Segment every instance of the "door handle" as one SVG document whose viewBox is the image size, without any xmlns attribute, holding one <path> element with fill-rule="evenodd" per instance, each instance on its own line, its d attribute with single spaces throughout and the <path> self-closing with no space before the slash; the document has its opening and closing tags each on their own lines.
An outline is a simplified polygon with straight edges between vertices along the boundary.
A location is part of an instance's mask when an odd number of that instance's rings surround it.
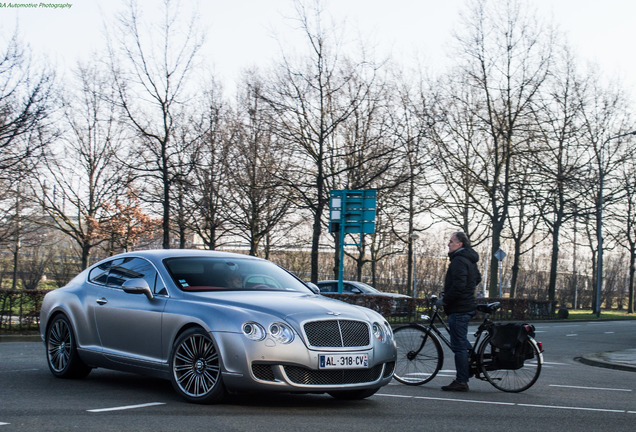
<svg viewBox="0 0 636 432">
<path fill-rule="evenodd" d="M 102 297 L 102 298 L 96 300 L 97 303 L 101 305 L 103 305 L 107 303 L 108 302 L 106 298 Z"/>
</svg>

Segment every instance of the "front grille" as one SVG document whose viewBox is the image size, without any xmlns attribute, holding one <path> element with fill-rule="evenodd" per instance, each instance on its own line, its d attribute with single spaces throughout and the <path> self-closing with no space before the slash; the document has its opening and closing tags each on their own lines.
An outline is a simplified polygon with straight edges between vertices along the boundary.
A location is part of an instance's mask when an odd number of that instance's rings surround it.
<svg viewBox="0 0 636 432">
<path fill-rule="evenodd" d="M 359 347 L 368 346 L 370 342 L 370 333 L 368 324 L 362 321 L 340 320 L 328 320 L 324 321 L 319 321 L 309 322 L 304 325 L 304 328 L 309 344 L 314 347 Z"/>
<path fill-rule="evenodd" d="M 382 373 L 383 365 L 381 364 L 369 369 L 356 369 L 334 370 L 313 370 L 295 366 L 284 366 L 284 369 L 290 381 L 296 384 L 307 385 L 326 385 L 355 384 L 373 382 L 377 381 Z"/>
</svg>

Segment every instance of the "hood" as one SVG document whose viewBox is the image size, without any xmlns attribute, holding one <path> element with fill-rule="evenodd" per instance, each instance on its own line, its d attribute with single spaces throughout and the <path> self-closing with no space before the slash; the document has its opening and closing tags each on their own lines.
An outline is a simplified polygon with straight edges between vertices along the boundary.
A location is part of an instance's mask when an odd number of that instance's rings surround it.
<svg viewBox="0 0 636 432">
<path fill-rule="evenodd" d="M 251 316 L 262 314 L 279 319 L 300 323 L 306 320 L 327 319 L 349 319 L 380 322 L 384 320 L 382 316 L 367 308 L 350 304 L 323 296 L 303 293 L 260 291 L 262 292 L 236 291 L 228 291 L 224 292 L 210 292 L 192 293 L 192 297 L 197 297 L 199 301 L 206 298 L 211 304 L 232 310 L 236 313 L 242 313 Z"/>
<path fill-rule="evenodd" d="M 450 259 L 460 256 L 467 258 L 470 262 L 477 263 L 479 260 L 479 255 L 471 248 L 462 248 L 449 255 Z"/>
</svg>

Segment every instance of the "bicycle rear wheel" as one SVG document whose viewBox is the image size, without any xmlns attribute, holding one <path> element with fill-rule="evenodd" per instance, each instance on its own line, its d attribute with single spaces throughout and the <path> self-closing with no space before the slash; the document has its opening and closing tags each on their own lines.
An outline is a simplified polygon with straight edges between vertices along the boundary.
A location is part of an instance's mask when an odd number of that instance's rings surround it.
<svg viewBox="0 0 636 432">
<path fill-rule="evenodd" d="M 404 384 L 411 385 L 421 385 L 433 379 L 441 368 L 443 363 L 443 352 L 439 341 L 436 335 L 421 326 L 409 325 L 400 327 L 394 330 L 394 335 L 397 347 L 397 358 L 393 375 L 396 380 Z"/>
<path fill-rule="evenodd" d="M 532 343 L 530 336 L 526 341 L 526 345 L 525 349 L 528 353 L 532 353 L 532 357 L 525 360 L 519 369 L 496 369 L 496 365 L 493 361 L 493 347 L 490 342 L 492 336 L 489 335 L 480 346 L 477 356 L 479 363 L 479 367 L 485 378 L 496 388 L 505 392 L 521 392 L 531 387 L 537 380 L 541 371 L 541 363 L 540 353 L 535 343 Z"/>
</svg>

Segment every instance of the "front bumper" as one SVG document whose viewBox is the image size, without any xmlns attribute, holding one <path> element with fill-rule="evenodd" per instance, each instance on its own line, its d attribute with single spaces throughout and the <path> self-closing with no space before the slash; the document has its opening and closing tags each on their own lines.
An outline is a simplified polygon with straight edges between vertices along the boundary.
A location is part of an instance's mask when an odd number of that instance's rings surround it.
<svg viewBox="0 0 636 432">
<path fill-rule="evenodd" d="M 375 342 L 370 349 L 332 349 L 309 350 L 299 337 L 289 344 L 277 344 L 271 339 L 267 338 L 262 341 L 251 341 L 241 334 L 231 333 L 213 333 L 213 337 L 217 342 L 222 357 L 223 367 L 223 379 L 228 390 L 254 391 L 311 392 L 323 392 L 377 388 L 387 385 L 391 381 L 395 363 L 395 355 L 394 344 Z M 363 352 L 369 355 L 368 368 L 348 369 L 322 369 L 318 367 L 319 355 L 328 352 Z"/>
</svg>

